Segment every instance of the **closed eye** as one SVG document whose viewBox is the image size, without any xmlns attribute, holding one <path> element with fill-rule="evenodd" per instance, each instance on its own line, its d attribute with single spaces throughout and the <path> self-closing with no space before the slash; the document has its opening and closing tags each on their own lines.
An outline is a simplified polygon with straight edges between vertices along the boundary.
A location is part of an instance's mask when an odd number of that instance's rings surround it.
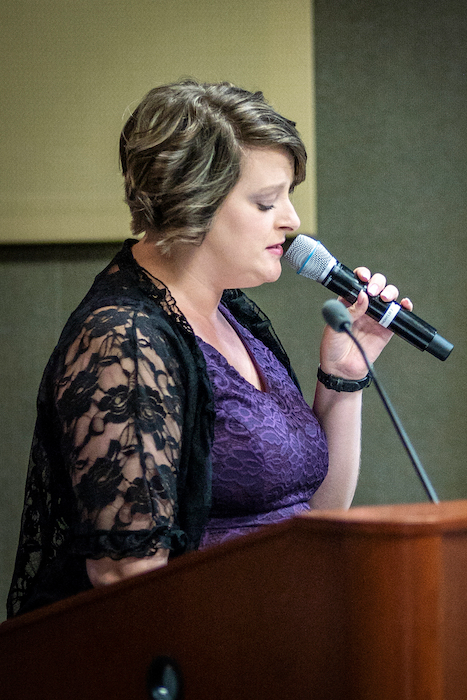
<svg viewBox="0 0 467 700">
<path fill-rule="evenodd" d="M 273 209 L 274 207 L 274 205 L 266 205 L 258 203 L 257 205 L 259 210 L 262 211 L 268 211 Z"/>
</svg>

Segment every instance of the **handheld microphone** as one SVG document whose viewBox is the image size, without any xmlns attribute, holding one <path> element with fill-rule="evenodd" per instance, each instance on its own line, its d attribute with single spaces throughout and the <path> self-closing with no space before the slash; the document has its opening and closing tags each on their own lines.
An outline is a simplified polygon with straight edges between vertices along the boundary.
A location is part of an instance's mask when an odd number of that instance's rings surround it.
<svg viewBox="0 0 467 700">
<path fill-rule="evenodd" d="M 366 290 L 366 285 L 349 269 L 335 259 L 320 242 L 300 233 L 293 241 L 285 254 L 285 258 L 299 274 L 319 282 L 351 303 L 355 302 L 361 289 Z M 437 333 L 436 329 L 418 317 L 395 302 L 385 302 L 379 297 L 369 297 L 369 305 L 367 314 L 394 333 L 422 351 L 426 351 L 441 360 L 446 360 L 453 348 L 452 344 Z"/>
<path fill-rule="evenodd" d="M 439 499 L 403 426 L 395 410 L 392 405 L 386 392 L 379 380 L 373 366 L 369 361 L 367 356 L 361 344 L 352 332 L 352 320 L 347 308 L 339 300 L 329 300 L 323 305 L 322 312 L 326 323 L 334 330 L 338 332 L 344 332 L 348 334 L 359 350 L 364 360 L 374 384 L 408 455 L 410 459 L 430 501 L 434 503 L 439 503 Z"/>
</svg>

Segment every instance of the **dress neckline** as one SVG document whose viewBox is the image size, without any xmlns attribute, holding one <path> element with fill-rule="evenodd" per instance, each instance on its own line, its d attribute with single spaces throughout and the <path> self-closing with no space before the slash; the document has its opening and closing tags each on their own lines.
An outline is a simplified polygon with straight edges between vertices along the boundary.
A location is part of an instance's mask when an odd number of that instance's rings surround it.
<svg viewBox="0 0 467 700">
<path fill-rule="evenodd" d="M 267 379 L 263 371 L 256 360 L 248 335 L 248 331 L 236 320 L 228 309 L 221 303 L 219 306 L 219 310 L 227 321 L 232 327 L 244 346 L 254 366 L 260 381 L 261 388 L 259 389 L 249 381 L 232 365 L 228 362 L 227 358 L 208 342 L 196 335 L 196 338 L 201 347 L 206 346 L 227 366 L 244 382 L 255 391 L 262 393 L 269 393 L 269 388 Z"/>
</svg>

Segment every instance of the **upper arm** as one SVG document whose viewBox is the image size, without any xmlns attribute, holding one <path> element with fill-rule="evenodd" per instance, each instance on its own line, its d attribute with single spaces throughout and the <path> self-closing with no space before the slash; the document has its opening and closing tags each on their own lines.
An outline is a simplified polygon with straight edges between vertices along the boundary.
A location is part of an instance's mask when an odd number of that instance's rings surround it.
<svg viewBox="0 0 467 700">
<path fill-rule="evenodd" d="M 171 539 L 177 531 L 176 481 L 181 449 L 183 386 L 167 340 L 144 313 L 109 307 L 97 311 L 87 319 L 79 335 L 69 348 L 56 389 L 56 403 L 62 429 L 62 451 L 67 462 L 75 497 L 83 553 L 91 557 L 108 556 L 117 559 L 135 552 L 140 556 L 153 554 L 161 547 L 170 548 Z"/>
</svg>

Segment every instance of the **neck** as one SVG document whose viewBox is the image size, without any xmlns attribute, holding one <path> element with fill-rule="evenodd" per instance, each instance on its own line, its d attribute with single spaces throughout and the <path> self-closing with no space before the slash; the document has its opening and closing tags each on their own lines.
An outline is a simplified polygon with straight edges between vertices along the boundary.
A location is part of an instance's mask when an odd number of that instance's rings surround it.
<svg viewBox="0 0 467 700">
<path fill-rule="evenodd" d="M 146 235 L 132 247 L 133 255 L 138 264 L 163 283 L 169 290 L 180 310 L 194 327 L 197 322 L 215 323 L 218 317 L 218 307 L 224 290 L 215 288 L 209 278 L 202 275 L 198 262 L 200 246 L 181 244 L 176 247 L 170 255 L 160 253 L 152 240 Z"/>
</svg>

